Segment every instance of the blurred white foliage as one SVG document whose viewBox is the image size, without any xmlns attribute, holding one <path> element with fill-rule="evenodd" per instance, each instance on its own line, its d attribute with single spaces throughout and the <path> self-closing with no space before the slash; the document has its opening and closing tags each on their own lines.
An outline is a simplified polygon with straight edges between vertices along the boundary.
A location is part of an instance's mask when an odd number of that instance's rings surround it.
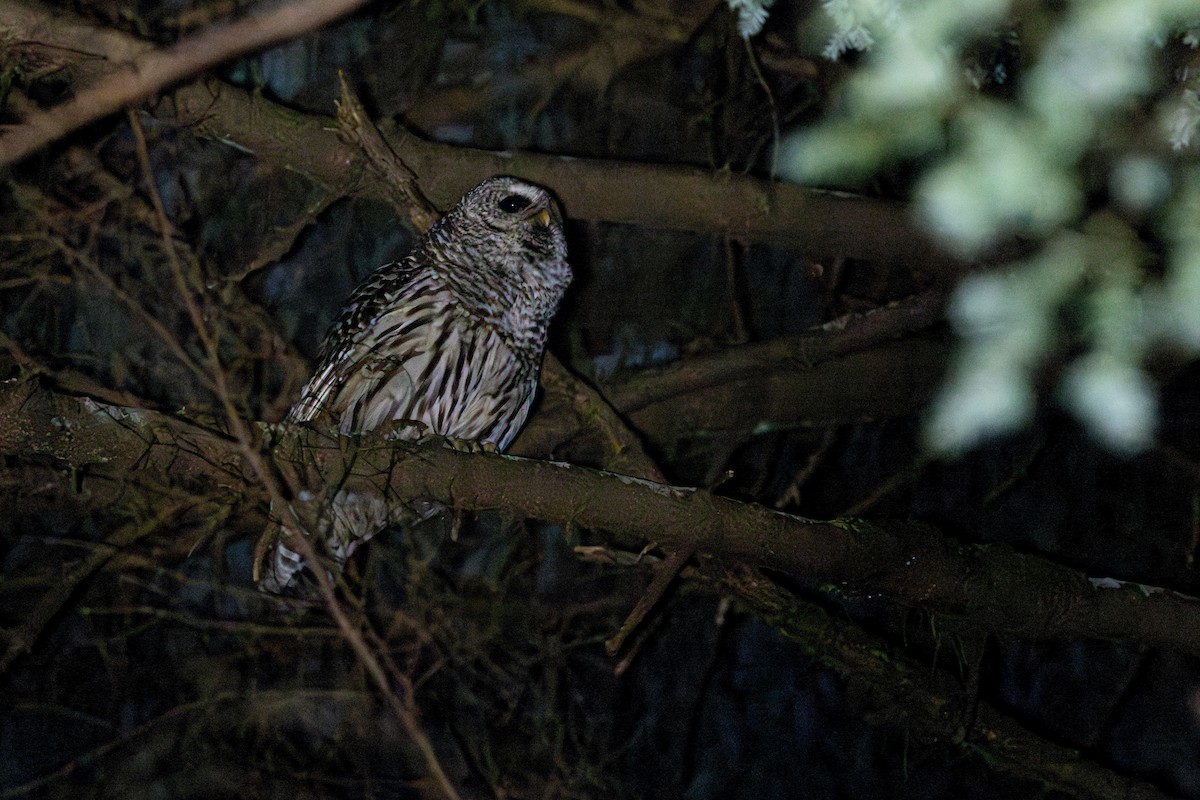
<svg viewBox="0 0 1200 800">
<path fill-rule="evenodd" d="M 1172 33 L 1177 35 L 1182 43 L 1193 49 L 1200 48 L 1200 16 L 1193 16 L 1189 17 L 1183 16 L 1179 21 Z"/>
<path fill-rule="evenodd" d="M 727 0 L 730 9 L 738 15 L 738 31 L 742 37 L 748 39 L 759 33 L 762 29 L 768 16 L 768 10 L 776 0 Z"/>
<path fill-rule="evenodd" d="M 825 183 L 860 179 L 899 159 L 919 159 L 914 194 L 916 211 L 947 248 L 969 260 L 984 255 L 990 247 L 1018 235 L 1041 249 L 1033 256 L 994 274 L 967 278 L 957 291 L 949 313 L 962 341 L 955 364 L 928 421 L 926 443 L 939 452 L 961 452 L 986 437 L 1022 425 L 1035 408 L 1035 375 L 1052 357 L 1084 347 L 1063 371 L 1057 395 L 1093 435 L 1117 451 L 1133 452 L 1151 442 L 1156 414 L 1154 389 L 1141 367 L 1153 345 L 1165 342 L 1200 354 L 1200 166 L 1162 154 L 1166 140 L 1179 152 L 1194 145 L 1200 122 L 1200 76 L 1161 69 L 1167 40 L 1200 47 L 1199 0 L 1072 0 L 1036 9 L 998 0 L 825 0 L 821 7 L 837 28 L 824 53 L 834 59 L 850 49 L 869 51 L 842 90 L 839 115 L 793 135 L 783 144 L 783 173 L 797 181 Z M 964 64 L 966 48 L 998 31 L 1021 30 L 1021 72 L 1014 94 L 993 100 L 980 95 L 979 68 Z M 1156 96 L 1170 97 L 1156 108 L 1165 130 L 1158 143 L 1147 139 L 1144 108 Z M 1158 251 L 1167 269 L 1162 281 L 1148 278 L 1142 267 Z M 1087 209 L 1106 189 L 1115 212 Z M 1140 240 L 1138 230 L 1157 229 L 1155 243 Z"/>
<path fill-rule="evenodd" d="M 1157 159 L 1140 155 L 1131 155 L 1120 158 L 1112 169 L 1109 180 L 1109 190 L 1125 209 L 1135 212 L 1145 212 L 1164 200 L 1170 194 L 1172 183 L 1171 175 L 1167 166 Z"/>
<path fill-rule="evenodd" d="M 1077 235 L 1062 235 L 1042 255 L 1019 270 L 970 276 L 958 286 L 946 314 L 962 341 L 945 387 L 935 402 L 925 432 L 927 445 L 936 452 L 961 453 L 988 437 L 1025 424 L 1033 412 L 1035 395 L 1031 375 L 1056 337 L 1050 321 L 1062 295 L 1074 287 L 1086 272 L 1086 244 Z"/>
<path fill-rule="evenodd" d="M 1048 233 L 1075 214 L 1082 203 L 1082 194 L 1073 171 L 1065 168 L 1052 149 L 1033 147 L 1028 144 L 1040 134 L 1026 118 L 1009 113 L 1007 109 L 982 105 L 963 114 L 953 127 L 962 141 L 960 149 L 927 171 L 916 189 L 917 208 L 929 226 L 951 249 L 968 258 L 988 247 L 1017 219 L 1026 233 Z"/>
<path fill-rule="evenodd" d="M 875 41 L 869 29 L 873 26 L 888 30 L 894 30 L 900 22 L 902 16 L 896 0 L 822 0 L 822 7 L 835 26 L 835 32 L 823 52 L 828 59 L 835 60 L 844 53 L 851 50 L 864 51 L 871 49 Z"/>
<path fill-rule="evenodd" d="M 1029 75 L 1029 88 L 1024 98 L 1025 104 L 1055 131 L 1055 123 L 1092 122 L 1097 114 L 1149 88 L 1148 62 L 1155 35 L 1161 28 L 1147 3 L 1124 0 L 1094 0 L 1090 2 L 1073 2 L 1062 25 L 1055 31 Z M 1075 130 L 1077 136 L 1089 134 L 1091 129 Z"/>
<path fill-rule="evenodd" d="M 1153 388 L 1143 372 L 1132 365 L 1102 354 L 1090 354 L 1072 363 L 1063 379 L 1062 390 L 1066 404 L 1093 434 L 1111 449 L 1124 454 L 1135 454 L 1151 444 L 1156 420 L 1156 396 Z"/>
<path fill-rule="evenodd" d="M 1007 432 L 1027 422 L 1031 416 L 1035 405 L 1035 394 L 1025 372 L 1011 364 L 978 364 L 981 354 L 974 354 L 975 363 L 962 370 L 936 399 L 925 432 L 926 444 L 938 452 L 951 455 L 961 453 L 987 438 Z"/>
<path fill-rule="evenodd" d="M 1192 352 L 1200 352 L 1200 167 L 1193 166 L 1181 176 L 1181 187 L 1165 218 L 1164 233 L 1169 243 L 1167 270 L 1164 293 L 1162 330 L 1167 339 Z"/>
<path fill-rule="evenodd" d="M 1166 130 L 1173 149 L 1181 150 L 1189 146 L 1193 135 L 1200 124 L 1200 94 L 1190 88 L 1183 90 L 1174 104 L 1174 108 L 1167 116 L 1165 123 Z"/>
</svg>

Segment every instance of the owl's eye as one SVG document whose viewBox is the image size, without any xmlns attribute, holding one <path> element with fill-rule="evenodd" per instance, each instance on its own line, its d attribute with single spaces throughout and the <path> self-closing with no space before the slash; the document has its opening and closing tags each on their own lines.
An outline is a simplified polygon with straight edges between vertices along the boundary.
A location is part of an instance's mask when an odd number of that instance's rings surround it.
<svg viewBox="0 0 1200 800">
<path fill-rule="evenodd" d="M 511 194 L 506 196 L 499 201 L 498 206 L 501 210 L 507 213 L 515 213 L 525 208 L 531 204 L 531 200 L 523 195 Z"/>
</svg>

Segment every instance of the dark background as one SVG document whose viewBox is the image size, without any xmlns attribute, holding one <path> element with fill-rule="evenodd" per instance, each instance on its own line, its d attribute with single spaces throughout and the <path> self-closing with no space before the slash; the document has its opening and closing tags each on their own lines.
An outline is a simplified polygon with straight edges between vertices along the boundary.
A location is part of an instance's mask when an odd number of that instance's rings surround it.
<svg viewBox="0 0 1200 800">
<path fill-rule="evenodd" d="M 987 613 L 948 615 L 856 585 L 825 586 L 823 576 L 770 574 L 779 587 L 825 614 L 830 638 L 847 629 L 911 671 L 905 680 L 951 697 L 940 736 L 866 691 L 872 680 L 703 574 L 686 574 L 644 625 L 627 660 L 607 658 L 602 645 L 641 594 L 646 569 L 578 562 L 571 546 L 608 543 L 605 533 L 544 523 L 513 510 L 461 517 L 458 541 L 444 538 L 451 521 L 380 536 L 350 565 L 349 585 L 366 599 L 361 611 L 415 686 L 421 724 L 462 797 L 658 798 L 1200 796 L 1200 665 L 1193 654 L 1143 646 L 1136 637 L 1027 639 L 995 631 Z M 243 517 L 162 522 L 87 576 L 0 675 L 0 793 L 39 797 L 433 797 L 412 746 L 319 603 L 259 597 L 250 579 L 252 550 L 268 506 L 258 497 Z M 724 3 L 589 5 L 606 23 L 552 3 L 418 3 L 378 5 L 318 33 L 220 69 L 214 79 L 310 115 L 333 115 L 340 68 L 376 119 L 397 118 L 420 138 L 461 146 L 635 162 L 767 178 L 776 129 L 812 124 L 835 101 L 855 58 L 829 63 L 805 45 L 804 26 L 818 4 L 781 2 L 748 48 Z M 870 375 L 845 371 L 810 382 L 812 397 L 774 397 L 775 407 L 821 408 L 820 395 L 859 398 L 809 418 L 757 416 L 755 381 L 738 383 L 748 405 L 726 407 L 737 426 L 669 425 L 700 401 L 685 391 L 657 413 L 625 417 L 667 480 L 810 517 L 921 521 L 966 544 L 1003 544 L 1085 572 L 1195 595 L 1200 496 L 1196 367 L 1168 354 L 1151 365 L 1163 399 L 1156 445 L 1135 457 L 1105 452 L 1045 394 L 1032 426 L 950 461 L 922 453 L 920 415 L 939 384 L 954 336 L 937 320 L 895 342 L 868 345 Z M 121 114 L 87 127 L 10 169 L 0 186 L 0 301 L 5 375 L 128 406 L 220 417 L 212 392 L 178 357 L 203 355 L 170 274 L 128 118 Z M 291 404 L 339 304 L 368 271 L 407 252 L 418 233 L 379 196 L 330 195 L 306 170 L 306 152 L 261 157 L 148 109 L 136 115 L 177 248 L 200 281 L 241 415 L 276 422 Z M 957 277 L 905 253 L 876 261 L 700 230 L 682 231 L 575 216 L 565 207 L 575 281 L 554 324 L 549 350 L 606 398 L 666 365 L 800 333 L 834 318 L 947 292 Z M 71 570 L 122 526 L 155 517 L 133 488 L 122 503 L 96 508 L 73 497 L 69 469 L 5 453 L 0 531 L 0 620 L 10 640 Z M 242 4 L 79 3 L 61 10 L 165 46 L 211 20 L 248 12 Z M 1053 754 L 1072 749 L 1095 780 L 1061 783 L 993 756 L 973 732 L 979 707 L 1008 716 Z M 1 53 L 6 122 L 70 95 L 77 76 L 69 69 L 40 69 L 27 44 Z M 881 200 L 907 200 L 912 165 L 901 165 L 858 190 Z M 566 441 L 547 457 L 604 467 L 585 446 Z M 1019 57 L 996 47 L 983 53 L 1019 74 Z M 30 485 L 30 465 L 54 472 L 52 485 Z M 632 198 L 654 191 L 632 177 L 620 187 Z M 913 351 L 941 353 L 933 370 Z"/>
</svg>

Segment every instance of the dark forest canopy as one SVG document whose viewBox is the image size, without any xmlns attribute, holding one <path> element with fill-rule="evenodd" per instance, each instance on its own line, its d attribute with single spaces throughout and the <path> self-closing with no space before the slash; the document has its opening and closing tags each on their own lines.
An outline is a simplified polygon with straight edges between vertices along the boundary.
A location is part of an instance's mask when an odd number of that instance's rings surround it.
<svg viewBox="0 0 1200 800">
<path fill-rule="evenodd" d="M 37 3 L 0 0 L 0 449 L 0 797 L 1022 797 L 1200 797 L 1200 579 L 1200 442 L 1197 438 L 1200 263 L 1200 21 L 1192 1 L 1066 3 L 698 0 L 621 4 L 542 0 L 513 3 Z M 574 281 L 553 324 L 535 412 L 507 455 L 277 424 L 297 398 L 330 321 L 364 275 L 406 251 L 468 188 L 502 173 L 548 187 L 562 204 Z M 378 495 L 398 519 L 409 503 L 435 501 L 449 512 L 378 535 L 338 573 L 317 570 L 293 597 L 258 593 L 250 576 L 272 516 L 318 514 L 339 486 Z"/>
</svg>

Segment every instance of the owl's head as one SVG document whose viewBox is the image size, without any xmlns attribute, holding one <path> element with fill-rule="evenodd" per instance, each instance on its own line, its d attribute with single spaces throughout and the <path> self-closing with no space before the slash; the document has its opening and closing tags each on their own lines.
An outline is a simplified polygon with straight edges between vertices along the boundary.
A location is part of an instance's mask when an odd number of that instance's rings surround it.
<svg viewBox="0 0 1200 800">
<path fill-rule="evenodd" d="M 499 176 L 487 179 L 465 194 L 456 206 L 446 216 L 445 221 L 456 229 L 456 235 L 474 235 L 501 244 L 532 248 L 545 258 L 559 255 L 557 246 L 561 243 L 565 255 L 562 216 L 557 203 L 546 189 L 513 177 Z"/>
<path fill-rule="evenodd" d="M 555 200 L 546 189 L 513 177 L 498 176 L 485 180 L 464 195 L 452 213 L 460 212 L 463 216 L 488 223 L 495 230 L 517 230 L 530 225 L 544 229 L 561 229 L 562 217 Z"/>
<path fill-rule="evenodd" d="M 491 300 L 499 301 L 495 308 L 509 311 L 516 308 L 537 318 L 549 320 L 571 279 L 571 272 L 567 263 L 563 219 L 557 203 L 548 190 L 513 177 L 499 176 L 485 180 L 465 194 L 459 202 L 429 233 L 430 248 L 443 264 L 449 263 L 458 274 L 449 277 L 465 289 L 475 288 L 486 292 Z"/>
</svg>

